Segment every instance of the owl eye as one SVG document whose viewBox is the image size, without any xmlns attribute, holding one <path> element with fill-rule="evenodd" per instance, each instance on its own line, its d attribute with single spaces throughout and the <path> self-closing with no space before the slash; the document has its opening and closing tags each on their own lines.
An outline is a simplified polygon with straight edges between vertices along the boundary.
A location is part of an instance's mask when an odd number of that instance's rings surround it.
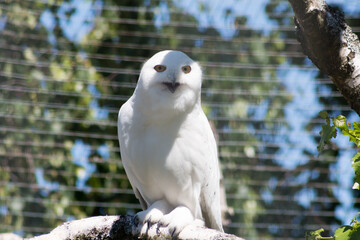
<svg viewBox="0 0 360 240">
<path fill-rule="evenodd" d="M 182 71 L 186 74 L 190 72 L 191 71 L 191 67 L 188 65 L 182 67 Z"/>
<path fill-rule="evenodd" d="M 162 65 L 157 65 L 153 68 L 158 72 L 164 72 L 166 70 L 166 66 Z"/>
</svg>

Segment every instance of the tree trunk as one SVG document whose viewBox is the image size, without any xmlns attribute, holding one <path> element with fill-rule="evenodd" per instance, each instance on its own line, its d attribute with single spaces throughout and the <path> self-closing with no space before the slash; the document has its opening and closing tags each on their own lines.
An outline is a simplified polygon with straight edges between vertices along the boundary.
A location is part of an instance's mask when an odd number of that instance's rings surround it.
<svg viewBox="0 0 360 240">
<path fill-rule="evenodd" d="M 81 219 L 67 222 L 56 228 L 49 233 L 26 240 L 47 240 L 51 239 L 62 240 L 80 240 L 84 239 L 89 240 L 112 240 L 153 239 L 172 239 L 167 228 L 163 227 L 157 228 L 156 224 L 150 228 L 145 236 L 139 236 L 142 225 L 135 221 L 133 216 L 125 215 L 127 216 L 100 216 Z M 216 230 L 194 225 L 189 225 L 181 231 L 177 239 L 182 240 L 180 239 L 219 240 L 244 240 L 233 235 L 220 232 Z M 12 234 L 0 234 L 0 240 L 12 240 L 23 239 Z"/>
<path fill-rule="evenodd" d="M 345 22 L 343 13 L 338 9 L 328 6 L 324 0 L 289 0 L 295 14 L 295 21 L 298 40 L 301 44 L 304 52 L 321 71 L 328 75 L 348 102 L 352 109 L 356 111 L 360 117 L 360 45 L 358 37 L 354 34 L 349 26 Z"/>
</svg>

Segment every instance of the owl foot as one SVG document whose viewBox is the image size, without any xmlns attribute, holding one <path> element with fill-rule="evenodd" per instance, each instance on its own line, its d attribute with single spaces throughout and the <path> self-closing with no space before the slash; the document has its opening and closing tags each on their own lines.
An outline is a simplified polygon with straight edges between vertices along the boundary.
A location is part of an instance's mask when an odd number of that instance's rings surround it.
<svg viewBox="0 0 360 240">
<path fill-rule="evenodd" d="M 153 225 L 157 224 L 168 210 L 168 205 L 162 201 L 158 201 L 153 204 L 147 209 L 143 211 L 137 213 L 135 217 L 136 217 L 137 221 L 142 224 L 142 226 L 140 232 L 140 236 L 144 236 L 148 235 L 148 231 L 150 231 L 151 230 Z M 153 227 L 154 231 L 156 231 L 156 227 Z"/>
<path fill-rule="evenodd" d="M 158 224 L 159 226 L 163 227 L 167 227 L 170 235 L 176 238 L 184 228 L 190 224 L 196 223 L 195 222 L 195 220 L 191 212 L 187 207 L 181 206 L 177 207 L 168 214 L 164 215 L 160 220 Z"/>
</svg>

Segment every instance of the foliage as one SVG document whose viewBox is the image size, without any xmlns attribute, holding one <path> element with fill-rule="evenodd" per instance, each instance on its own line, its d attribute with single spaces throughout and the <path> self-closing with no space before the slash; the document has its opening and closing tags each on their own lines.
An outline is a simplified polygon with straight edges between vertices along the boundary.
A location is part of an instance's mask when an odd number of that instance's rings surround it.
<svg viewBox="0 0 360 240">
<path fill-rule="evenodd" d="M 326 111 L 321 111 L 319 114 L 321 118 L 326 119 L 326 124 L 322 125 L 322 128 L 320 133 L 321 137 L 318 147 L 318 151 L 322 152 L 329 143 L 331 139 L 336 137 L 338 129 L 344 135 L 349 137 L 349 141 L 354 143 L 359 149 L 360 147 L 359 143 L 360 139 L 360 123 L 355 122 L 352 124 L 347 121 L 346 117 L 340 115 L 336 117 L 330 117 Z M 360 213 L 358 213 L 349 225 L 342 226 L 336 230 L 333 237 L 322 237 L 321 234 L 324 230 L 320 229 L 306 234 L 306 240 L 319 240 L 324 239 L 347 240 L 355 240 L 360 239 L 360 223 L 356 219 Z M 352 166 L 354 170 L 355 174 L 355 182 L 352 189 L 360 190 L 359 186 L 360 180 L 360 154 L 359 152 L 354 155 L 352 159 Z"/>
<path fill-rule="evenodd" d="M 350 225 L 345 225 L 338 228 L 335 232 L 333 237 L 325 237 L 321 236 L 321 233 L 324 232 L 324 229 L 320 229 L 309 233 L 306 233 L 306 240 L 324 240 L 328 239 L 339 240 L 356 240 L 360 239 L 360 223 L 356 219 L 356 215 L 355 218 L 351 221 Z"/>
<path fill-rule="evenodd" d="M 323 111 L 319 113 L 320 117 L 326 120 L 326 124 L 322 125 L 322 129 L 320 133 L 321 137 L 318 147 L 319 152 L 323 151 L 325 147 L 330 141 L 331 139 L 336 137 L 338 129 L 342 134 L 349 137 L 349 141 L 352 142 L 360 149 L 360 123 L 356 122 L 352 124 L 347 121 L 346 117 L 340 115 L 336 117 L 330 117 L 327 112 Z M 352 159 L 352 165 L 354 169 L 355 175 L 355 182 L 353 187 L 359 190 L 360 178 L 360 153 L 356 153 L 356 154 Z M 353 124 L 353 129 L 352 127 Z"/>
</svg>

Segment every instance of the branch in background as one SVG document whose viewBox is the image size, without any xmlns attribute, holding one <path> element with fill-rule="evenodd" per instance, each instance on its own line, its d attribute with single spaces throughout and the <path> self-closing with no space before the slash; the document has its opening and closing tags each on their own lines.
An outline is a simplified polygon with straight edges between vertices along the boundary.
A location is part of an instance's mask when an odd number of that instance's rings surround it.
<svg viewBox="0 0 360 240">
<path fill-rule="evenodd" d="M 46 240 L 50 239 L 63 240 L 79 240 L 83 239 L 90 240 L 116 240 L 120 239 L 124 240 L 139 239 L 172 239 L 166 227 L 162 227 L 158 229 L 154 226 L 150 228 L 146 236 L 138 237 L 141 227 L 142 226 L 135 221 L 133 216 L 125 215 L 127 216 L 100 216 L 81 219 L 67 222 L 56 228 L 48 234 L 46 234 L 36 237 L 27 240 Z M 184 239 L 215 240 L 245 240 L 232 235 L 220 232 L 215 230 L 193 225 L 190 225 L 182 230 L 178 238 L 179 240 Z M 0 235 L 0 240 L 7 240 L 16 239 L 13 234 L 8 234 L 9 239 L 4 235 Z M 19 237 L 18 239 L 23 239 Z"/>
<path fill-rule="evenodd" d="M 360 117 L 360 43 L 358 37 L 354 34 L 349 26 L 345 22 L 343 13 L 338 9 L 328 6 L 324 0 L 288 0 L 293 8 L 295 15 L 295 21 L 298 39 L 302 46 L 304 52 L 321 71 L 328 75 L 348 102 L 352 109 L 356 111 Z"/>
</svg>

